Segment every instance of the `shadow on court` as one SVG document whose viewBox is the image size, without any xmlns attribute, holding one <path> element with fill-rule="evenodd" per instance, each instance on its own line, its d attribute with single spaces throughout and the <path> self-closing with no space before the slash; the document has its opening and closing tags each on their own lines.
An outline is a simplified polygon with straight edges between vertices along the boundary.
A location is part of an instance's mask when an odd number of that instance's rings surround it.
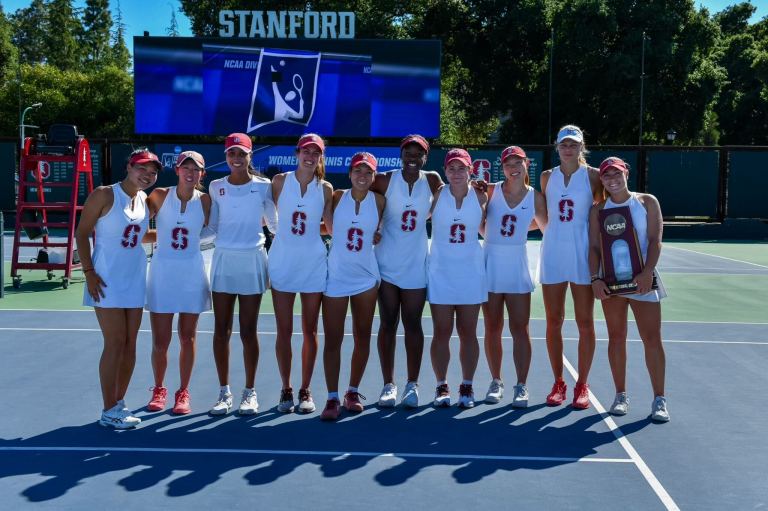
<svg viewBox="0 0 768 511">
<path fill-rule="evenodd" d="M 242 476 L 251 486 L 266 485 L 290 475 L 304 464 L 315 465 L 321 479 L 298 482 L 321 484 L 325 478 L 340 478 L 391 452 L 387 466 L 372 477 L 381 487 L 397 487 L 430 467 L 455 467 L 450 476 L 459 484 L 472 484 L 498 471 L 539 470 L 577 462 L 581 458 L 594 457 L 602 446 L 604 457 L 626 459 L 626 453 L 616 446 L 614 434 L 601 425 L 601 416 L 591 411 L 579 412 L 567 407 L 548 409 L 542 404 L 525 410 L 480 405 L 467 413 L 454 408 L 435 410 L 427 405 L 412 411 L 371 407 L 357 417 L 345 414 L 339 423 L 321 423 L 316 413 L 309 416 L 283 415 L 270 410 L 249 418 L 236 416 L 216 418 L 200 414 L 177 418 L 165 413 L 145 415 L 143 425 L 135 431 L 117 432 L 92 424 L 62 428 L 30 438 L 0 440 L 3 460 L 0 478 L 37 474 L 47 479 L 22 489 L 20 493 L 29 502 L 50 501 L 66 495 L 68 491 L 110 472 L 134 471 L 116 482 L 126 492 L 136 492 L 164 484 L 167 497 L 194 495 L 238 469 L 251 469 Z M 646 419 L 621 426 L 626 435 L 650 425 Z M 92 491 L 111 493 L 120 489 L 99 487 L 105 483 L 94 480 Z"/>
</svg>

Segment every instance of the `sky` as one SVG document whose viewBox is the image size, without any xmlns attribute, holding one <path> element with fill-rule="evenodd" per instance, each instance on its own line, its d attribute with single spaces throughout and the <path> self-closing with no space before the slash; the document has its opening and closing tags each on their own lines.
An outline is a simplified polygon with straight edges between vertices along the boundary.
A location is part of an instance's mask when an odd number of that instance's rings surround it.
<svg viewBox="0 0 768 511">
<path fill-rule="evenodd" d="M 132 53 L 132 39 L 134 35 L 140 36 L 147 30 L 151 36 L 165 36 L 170 23 L 172 10 L 176 10 L 176 18 L 181 36 L 192 36 L 190 20 L 183 13 L 179 12 L 180 6 L 179 0 L 121 0 L 120 5 L 127 31 L 126 40 Z M 728 6 L 738 2 L 738 0 L 695 0 L 696 6 L 704 6 L 712 13 L 719 12 Z M 30 0 L 0 0 L 0 4 L 6 13 L 11 13 L 30 4 Z M 768 0 L 752 0 L 752 4 L 756 6 L 757 10 L 751 21 L 756 22 L 768 15 Z M 110 0 L 110 6 L 114 19 L 117 8 L 117 0 Z M 85 0 L 76 0 L 72 3 L 76 8 L 85 6 Z"/>
</svg>

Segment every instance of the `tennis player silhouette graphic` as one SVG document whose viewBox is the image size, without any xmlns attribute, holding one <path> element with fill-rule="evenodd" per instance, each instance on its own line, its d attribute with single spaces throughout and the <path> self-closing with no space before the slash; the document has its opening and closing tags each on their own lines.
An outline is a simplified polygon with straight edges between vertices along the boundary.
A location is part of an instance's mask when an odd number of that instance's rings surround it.
<svg viewBox="0 0 768 511">
<path fill-rule="evenodd" d="M 251 110 L 248 125 L 248 132 L 253 132 L 264 126 L 279 122 L 288 122 L 307 126 L 311 120 L 314 109 L 320 58 L 320 53 L 285 50 L 262 49 L 260 56 L 254 86 Z"/>
</svg>

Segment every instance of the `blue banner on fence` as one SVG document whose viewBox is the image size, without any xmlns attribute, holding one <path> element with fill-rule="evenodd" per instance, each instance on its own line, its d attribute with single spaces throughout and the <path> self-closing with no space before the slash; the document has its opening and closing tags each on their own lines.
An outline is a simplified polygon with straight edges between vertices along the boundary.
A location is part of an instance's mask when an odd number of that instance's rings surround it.
<svg viewBox="0 0 768 511">
<path fill-rule="evenodd" d="M 377 156 L 379 171 L 401 168 L 400 151 L 399 147 L 375 147 L 353 146 L 338 147 L 328 146 L 325 154 L 326 174 L 344 174 L 348 172 L 352 156 L 358 151 L 368 151 Z M 210 173 L 228 173 L 223 146 L 219 144 L 189 144 L 185 145 L 171 144 L 156 144 L 155 149 L 163 164 L 166 171 L 173 171 L 176 156 L 181 152 L 187 150 L 194 150 L 202 154 L 206 162 L 206 170 Z M 297 166 L 295 146 L 285 145 L 255 145 L 253 149 L 252 166 L 258 171 L 270 176 L 283 172 L 295 170 Z"/>
</svg>

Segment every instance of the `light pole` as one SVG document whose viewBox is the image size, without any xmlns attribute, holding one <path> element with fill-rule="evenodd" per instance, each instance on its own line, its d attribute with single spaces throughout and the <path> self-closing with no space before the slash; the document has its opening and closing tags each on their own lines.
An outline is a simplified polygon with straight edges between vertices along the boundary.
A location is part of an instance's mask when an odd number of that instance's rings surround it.
<svg viewBox="0 0 768 511">
<path fill-rule="evenodd" d="M 640 103 L 639 126 L 639 138 L 638 145 L 642 145 L 643 141 L 643 128 L 644 106 L 644 81 L 646 77 L 644 69 L 645 67 L 645 43 L 647 39 L 646 32 L 642 31 L 641 54 L 641 64 L 640 87 Z"/>
<path fill-rule="evenodd" d="M 666 139 L 670 145 L 672 145 L 676 139 L 677 133 L 674 129 L 671 129 L 666 132 Z"/>
<path fill-rule="evenodd" d="M 552 135 L 552 106 L 553 84 L 553 68 L 554 46 L 554 28 L 551 28 L 550 50 L 549 69 L 549 87 L 548 110 L 548 123 L 546 144 L 550 144 L 553 140 Z"/>
<path fill-rule="evenodd" d="M 19 126 L 20 134 L 20 146 L 23 151 L 23 147 L 24 149 L 25 129 L 26 127 L 33 128 L 38 128 L 38 126 L 30 125 L 24 125 L 24 119 L 28 111 L 34 108 L 38 108 L 42 106 L 42 103 L 39 102 L 25 108 L 20 117 L 20 122 Z"/>
</svg>

